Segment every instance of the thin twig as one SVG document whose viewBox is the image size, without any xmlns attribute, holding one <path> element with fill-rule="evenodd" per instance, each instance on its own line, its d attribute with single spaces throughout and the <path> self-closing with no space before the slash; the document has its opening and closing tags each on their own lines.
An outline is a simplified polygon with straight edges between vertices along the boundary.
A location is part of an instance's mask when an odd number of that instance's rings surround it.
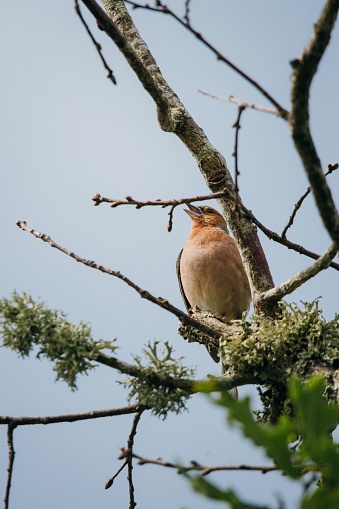
<svg viewBox="0 0 339 509">
<path fill-rule="evenodd" d="M 190 26 L 190 0 L 185 0 L 185 11 L 183 19 L 186 21 L 187 26 Z"/>
<path fill-rule="evenodd" d="M 151 206 L 172 207 L 170 214 L 170 221 L 168 226 L 168 230 L 172 224 L 171 215 L 173 211 L 178 205 L 190 203 L 197 201 L 205 201 L 220 198 L 224 196 L 229 196 L 229 191 L 225 189 L 219 192 L 213 193 L 209 195 L 198 196 L 189 198 L 166 200 L 159 199 L 152 201 L 144 201 L 134 200 L 132 197 L 128 196 L 124 200 L 120 200 L 104 197 L 97 193 L 92 199 L 95 203 L 95 207 L 101 203 L 110 203 L 113 208 L 122 205 L 132 205 L 139 209 L 146 206 Z M 316 260 L 320 257 L 320 255 L 309 250 L 300 245 L 288 240 L 277 233 L 267 228 L 256 218 L 252 212 L 243 205 L 242 204 L 242 209 L 245 214 L 269 239 L 282 245 L 303 255 Z M 331 262 L 330 267 L 339 270 L 339 263 Z"/>
<path fill-rule="evenodd" d="M 108 71 L 107 78 L 115 85 L 117 84 L 116 79 L 111 68 L 108 65 L 102 53 L 102 48 L 100 44 L 96 41 L 91 31 L 82 14 L 79 5 L 78 0 L 75 0 L 75 4 L 74 6 L 75 10 L 83 24 L 96 49 L 100 57 L 105 69 Z"/>
<path fill-rule="evenodd" d="M 94 202 L 94 206 L 98 206 L 102 203 L 110 203 L 112 208 L 114 208 L 123 205 L 132 205 L 139 209 L 146 206 L 161 206 L 162 208 L 171 207 L 169 214 L 168 212 L 169 218 L 167 229 L 170 233 L 172 231 L 173 223 L 173 216 L 175 208 L 180 205 L 198 201 L 205 201 L 220 198 L 229 194 L 225 191 L 221 191 L 205 196 L 198 196 L 189 198 L 166 200 L 157 199 L 153 201 L 149 200 L 145 202 L 133 199 L 131 196 L 126 196 L 124 200 L 119 200 L 103 197 L 98 193 L 91 198 Z"/>
<path fill-rule="evenodd" d="M 127 457 L 122 465 L 111 478 L 109 478 L 105 484 L 105 489 L 110 489 L 113 484 L 114 481 L 124 469 L 128 464 L 128 460 Z"/>
<path fill-rule="evenodd" d="M 339 8 L 339 0 L 327 0 L 319 18 L 315 24 L 313 33 L 308 44 L 300 57 L 292 62 L 292 69 L 291 111 L 289 119 L 292 136 L 312 188 L 315 199 L 321 218 L 330 236 L 339 248 L 339 214 L 327 183 L 317 151 L 311 135 L 309 121 L 309 95 L 311 84 L 321 59 L 330 41 L 332 31 L 335 24 Z"/>
<path fill-rule="evenodd" d="M 245 109 L 246 108 L 242 106 L 238 106 L 238 113 L 236 121 L 233 126 L 235 129 L 235 143 L 233 155 L 235 159 L 235 177 L 234 182 L 235 182 L 234 186 L 235 196 L 234 211 L 240 215 L 239 196 L 239 191 L 238 178 L 240 175 L 238 157 L 239 134 L 241 127 L 240 122 L 241 116 Z"/>
<path fill-rule="evenodd" d="M 199 471 L 204 476 L 216 471 L 258 471 L 265 473 L 278 470 L 275 465 L 264 466 L 240 465 L 224 465 L 210 466 L 202 465 L 195 460 L 191 460 L 190 464 L 185 466 L 177 463 L 166 461 L 161 458 L 152 459 L 146 458 L 134 453 L 131 453 L 134 458 L 139 460 L 137 464 L 142 465 L 151 464 L 178 470 L 180 472 Z M 123 449 L 120 456 L 122 458 L 131 454 L 128 450 Z"/>
<path fill-rule="evenodd" d="M 134 509 L 137 504 L 134 497 L 134 488 L 132 472 L 133 470 L 133 455 L 134 439 L 137 432 L 137 427 L 141 417 L 142 413 L 143 412 L 139 412 L 135 414 L 135 415 L 130 433 L 127 444 L 128 449 L 130 453 L 128 460 L 128 479 L 130 499 L 129 505 L 129 509 Z"/>
<path fill-rule="evenodd" d="M 4 509 L 9 509 L 9 502 L 11 483 L 12 479 L 15 454 L 13 436 L 14 429 L 16 428 L 16 424 L 8 424 L 7 434 L 8 456 L 7 480 L 4 501 Z"/>
<path fill-rule="evenodd" d="M 281 238 L 286 238 L 286 234 L 288 229 L 293 225 L 295 217 L 302 204 L 306 198 L 312 191 L 312 190 L 311 186 L 309 186 L 306 191 L 297 202 L 294 206 L 294 209 L 291 215 L 287 224 L 284 228 L 281 234 Z M 328 170 L 324 175 L 325 177 L 332 173 L 334 171 L 339 168 L 339 164 L 337 163 L 335 164 L 329 164 L 328 166 Z"/>
<path fill-rule="evenodd" d="M 105 485 L 105 489 L 109 489 L 113 484 L 114 481 L 127 465 L 128 467 L 128 477 L 130 493 L 130 508 L 133 509 L 136 505 L 134 498 L 134 488 L 132 480 L 132 461 L 133 457 L 132 455 L 134 443 L 134 439 L 136 434 L 137 426 L 140 420 L 143 411 L 136 413 L 133 422 L 131 430 L 128 438 L 127 445 L 127 449 L 123 448 L 120 450 L 125 451 L 123 455 L 119 456 L 119 459 L 125 459 L 122 465 L 112 477 L 108 479 Z"/>
<path fill-rule="evenodd" d="M 282 236 L 266 227 L 256 218 L 252 212 L 244 206 L 241 206 L 245 214 L 265 235 L 271 240 L 285 246 L 286 247 L 303 255 L 316 260 L 320 258 L 320 255 L 306 249 L 302 246 L 298 244 L 292 242 L 286 239 L 282 238 Z M 334 270 L 339 270 L 339 264 L 335 262 L 331 262 L 328 266 L 336 269 Z"/>
<path fill-rule="evenodd" d="M 218 100 L 234 103 L 240 107 L 252 109 L 259 111 L 268 113 L 273 114 L 279 117 L 283 117 L 282 116 L 278 109 L 273 109 L 269 108 L 253 103 L 246 102 L 236 98 L 232 95 L 227 97 L 216 95 L 200 89 L 198 89 L 198 92 L 202 94 Z"/>
<path fill-rule="evenodd" d="M 202 324 L 171 304 L 170 304 L 168 300 L 161 297 L 156 298 L 147 291 L 143 289 L 118 271 L 112 270 L 98 264 L 93 261 L 87 260 L 59 245 L 48 236 L 29 227 L 27 225 L 25 221 L 18 221 L 17 224 L 21 229 L 28 232 L 37 238 L 47 243 L 52 247 L 71 257 L 79 263 L 95 269 L 121 280 L 136 291 L 143 298 L 173 314 L 185 324 L 191 325 L 211 337 L 217 340 L 219 339 L 219 335 L 212 329 Z"/>
<path fill-rule="evenodd" d="M 321 271 L 327 268 L 333 258 L 337 253 L 337 248 L 334 242 L 313 264 L 296 274 L 278 286 L 261 294 L 258 300 L 258 304 L 264 301 L 277 302 L 287 295 L 291 293 L 301 286 L 310 279 L 315 276 Z"/>
<path fill-rule="evenodd" d="M 93 411 L 81 413 L 52 416 L 28 417 L 20 417 L 0 416 L 0 425 L 26 426 L 27 425 L 46 425 L 59 423 L 72 422 L 102 418 L 135 413 L 140 410 L 137 405 L 132 405 L 130 406 L 103 410 Z"/>
<path fill-rule="evenodd" d="M 218 60 L 222 61 L 230 67 L 247 81 L 253 85 L 266 99 L 277 108 L 282 118 L 287 119 L 288 117 L 288 111 L 284 108 L 274 99 L 272 95 L 265 90 L 261 85 L 227 58 L 210 43 L 207 40 L 201 33 L 194 29 L 190 23 L 185 18 L 181 19 L 175 12 L 170 9 L 159 0 L 157 0 L 157 4 L 156 7 L 152 7 L 148 4 L 142 4 L 128 0 L 125 2 L 136 8 L 140 8 L 157 12 L 169 15 L 173 18 L 188 30 L 209 49 L 214 53 Z"/>
</svg>

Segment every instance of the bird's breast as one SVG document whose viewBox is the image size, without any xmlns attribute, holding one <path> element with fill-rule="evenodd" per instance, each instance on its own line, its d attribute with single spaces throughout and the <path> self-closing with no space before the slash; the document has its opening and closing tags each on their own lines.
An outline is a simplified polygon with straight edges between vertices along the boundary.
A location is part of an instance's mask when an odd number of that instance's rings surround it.
<svg viewBox="0 0 339 509">
<path fill-rule="evenodd" d="M 195 233 L 190 236 L 183 249 L 180 262 L 180 272 L 183 289 L 191 307 L 197 306 L 202 309 L 209 310 L 218 315 L 224 316 L 227 321 L 241 317 L 242 313 L 248 310 L 251 296 L 248 281 L 237 246 L 232 238 L 220 230 L 214 228 L 207 232 Z"/>
</svg>

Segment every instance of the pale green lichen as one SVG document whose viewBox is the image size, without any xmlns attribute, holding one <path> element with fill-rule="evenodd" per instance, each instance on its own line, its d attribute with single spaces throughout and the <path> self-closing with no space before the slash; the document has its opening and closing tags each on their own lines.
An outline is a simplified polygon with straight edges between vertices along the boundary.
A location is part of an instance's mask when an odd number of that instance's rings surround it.
<svg viewBox="0 0 339 509">
<path fill-rule="evenodd" d="M 272 406 L 276 407 L 275 413 L 286 407 L 285 394 L 286 381 L 292 372 L 304 379 L 322 367 L 326 367 L 328 380 L 326 391 L 327 399 L 336 399 L 337 395 L 331 383 L 331 371 L 335 371 L 339 366 L 339 314 L 331 321 L 325 321 L 317 301 L 310 303 L 303 303 L 305 309 L 300 309 L 296 304 L 280 303 L 281 313 L 279 319 L 274 320 L 259 316 L 253 315 L 249 324 L 242 321 L 243 334 L 233 340 L 221 338 L 220 343 L 220 350 L 223 361 L 229 368 L 229 373 L 241 373 L 252 374 L 264 385 L 268 387 L 267 391 L 260 390 L 261 395 L 264 406 L 264 413 L 268 414 L 273 411 Z"/>
<path fill-rule="evenodd" d="M 75 325 L 69 322 L 66 315 L 62 311 L 49 309 L 45 303 L 34 300 L 29 293 L 18 294 L 14 292 L 11 299 L 3 298 L 0 302 L 0 317 L 1 333 L 3 337 L 3 345 L 17 352 L 23 357 L 27 357 L 34 350 L 38 357 L 45 357 L 53 362 L 57 380 L 61 379 L 67 382 L 73 391 L 77 388 L 76 381 L 78 374 L 86 374 L 95 367 L 94 360 L 103 349 L 107 349 L 113 352 L 117 347 L 113 345 L 114 341 L 95 341 L 91 336 L 91 329 L 88 324 L 81 321 Z"/>
<path fill-rule="evenodd" d="M 182 357 L 176 358 L 173 357 L 173 348 L 166 341 L 163 348 L 159 350 L 159 341 L 156 341 L 152 344 L 148 343 L 141 356 L 134 356 L 134 362 L 143 371 L 145 376 L 138 378 L 133 377 L 121 382 L 129 391 L 129 401 L 134 399 L 137 404 L 151 409 L 152 413 L 160 417 L 165 418 L 169 412 L 173 412 L 177 414 L 186 409 L 186 402 L 190 398 L 191 393 L 175 386 L 161 385 L 158 381 L 152 385 L 149 381 L 154 374 L 162 375 L 166 378 L 171 377 L 175 379 L 193 378 L 195 370 L 191 367 L 187 367 L 182 364 Z"/>
</svg>

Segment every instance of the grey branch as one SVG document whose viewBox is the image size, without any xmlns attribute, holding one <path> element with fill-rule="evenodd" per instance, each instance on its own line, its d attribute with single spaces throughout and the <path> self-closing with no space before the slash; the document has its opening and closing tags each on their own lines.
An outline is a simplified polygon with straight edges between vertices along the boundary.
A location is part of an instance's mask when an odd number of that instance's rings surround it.
<svg viewBox="0 0 339 509">
<path fill-rule="evenodd" d="M 277 302 L 287 295 L 294 291 L 310 279 L 315 276 L 321 271 L 327 268 L 330 264 L 337 252 L 336 244 L 334 242 L 324 253 L 322 256 L 307 268 L 294 275 L 286 281 L 274 288 L 264 293 L 260 296 L 259 301 L 265 300 L 270 301 Z"/>
<path fill-rule="evenodd" d="M 324 224 L 332 239 L 339 249 L 339 215 L 332 197 L 331 192 L 327 184 L 317 152 L 310 132 L 309 119 L 309 94 L 312 81 L 322 57 L 329 43 L 331 35 L 336 19 L 339 7 L 339 0 L 327 0 L 319 19 L 315 25 L 311 39 L 300 57 L 292 62 L 293 71 L 292 76 L 292 105 L 289 120 L 293 139 L 300 156 L 313 191 L 318 209 Z"/>
</svg>

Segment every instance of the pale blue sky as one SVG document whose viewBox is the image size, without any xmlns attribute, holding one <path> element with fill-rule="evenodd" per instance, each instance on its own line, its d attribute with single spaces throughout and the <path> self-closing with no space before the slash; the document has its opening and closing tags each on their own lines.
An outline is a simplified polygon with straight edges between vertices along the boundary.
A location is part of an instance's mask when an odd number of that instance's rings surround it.
<svg viewBox="0 0 339 509">
<path fill-rule="evenodd" d="M 179 208 L 175 211 L 173 232 L 167 233 L 167 209 L 93 207 L 91 197 L 97 192 L 109 197 L 149 199 L 192 196 L 209 193 L 193 159 L 174 135 L 159 131 L 154 105 L 114 45 L 100 32 L 94 31 L 119 84 L 112 86 L 70 0 L 17 2 L 1 2 L 0 45 L 2 71 L 1 122 L 2 213 L 1 295 L 30 290 L 34 297 L 41 297 L 50 307 L 64 310 L 74 323 L 82 319 L 92 324 L 95 339 L 118 337 L 120 358 L 127 361 L 151 339 L 169 340 L 190 365 L 198 365 L 198 377 L 220 372 L 201 346 L 186 343 L 177 334 L 177 319 L 147 302 L 121 282 L 78 264 L 17 228 L 16 220 L 26 220 L 28 225 L 51 236 L 57 242 L 80 255 L 121 272 L 157 296 L 162 295 L 183 309 L 175 274 L 175 260 L 189 232 L 189 218 Z M 11 509 L 124 508 L 128 506 L 128 488 L 124 472 L 109 491 L 103 489 L 106 480 L 119 468 L 119 446 L 125 446 L 131 423 L 131 416 L 90 422 L 21 428 L 15 431 L 16 456 L 11 499 Z M 192 23 L 221 51 L 269 90 L 288 110 L 291 77 L 289 61 L 300 55 L 324 2 L 305 0 L 280 2 L 240 0 L 236 2 L 192 0 Z M 256 91 L 168 17 L 137 10 L 131 14 L 168 81 L 215 146 L 224 154 L 232 172 L 236 107 L 201 96 L 196 89 L 268 105 Z M 240 137 L 240 190 L 244 203 L 269 228 L 281 232 L 295 204 L 308 185 L 284 120 L 253 111 L 243 113 Z M 1 415 L 55 415 L 126 405 L 126 393 L 115 382 L 117 375 L 104 366 L 79 381 L 79 391 L 72 394 L 64 383 L 55 383 L 52 368 L 46 360 L 18 359 L 15 353 L 1 349 L 0 353 Z M 141 421 L 134 450 L 141 455 L 188 462 L 192 459 L 208 464 L 262 463 L 264 459 L 235 431 L 225 430 L 223 412 L 213 408 L 199 395 L 189 401 L 190 412 L 162 421 L 145 415 Z M 338 162 L 339 33 L 337 27 L 311 91 L 311 127 L 323 165 Z M 163 468 L 134 466 L 137 506 L 151 509 L 208 508 L 216 506 L 194 495 L 183 479 Z M 287 496 L 292 508 L 298 491 L 278 474 L 252 474 L 242 473 L 219 473 L 210 478 L 241 491 L 250 499 L 269 504 L 277 493 Z M 310 196 L 300 211 L 289 238 L 321 254 L 330 243 Z M 309 301 L 321 295 L 325 317 L 331 318 L 338 309 L 338 273 L 331 269 L 297 290 L 290 300 Z M 261 237 L 275 282 L 280 283 L 312 261 Z M 7 463 L 5 428 L 0 428 L 0 492 L 4 491 Z M 329 180 L 334 196 L 339 197 L 339 175 L 333 174 Z M 180 8 L 182 2 L 169 0 L 168 5 Z M 82 10 L 95 31 L 95 25 L 83 6 Z M 239 395 L 256 392 L 252 389 L 242 388 Z"/>
</svg>

